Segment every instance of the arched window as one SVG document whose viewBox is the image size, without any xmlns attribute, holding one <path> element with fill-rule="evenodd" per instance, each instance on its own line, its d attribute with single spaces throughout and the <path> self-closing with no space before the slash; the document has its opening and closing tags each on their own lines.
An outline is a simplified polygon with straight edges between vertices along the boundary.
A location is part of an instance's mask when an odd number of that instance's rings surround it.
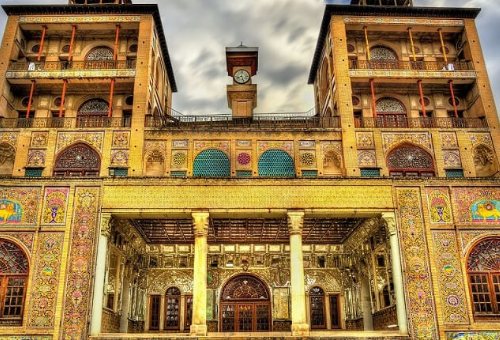
<svg viewBox="0 0 500 340">
<path fill-rule="evenodd" d="M 312 287 L 309 292 L 310 304 L 310 311 L 311 329 L 326 329 L 325 304 L 325 295 L 323 289 L 319 287 Z"/>
<path fill-rule="evenodd" d="M 6 175 L 11 176 L 13 171 L 15 156 L 15 150 L 10 144 L 4 143 L 0 143 L 0 175 Z"/>
<path fill-rule="evenodd" d="M 376 103 L 377 127 L 391 127 L 395 128 L 402 127 L 408 127 L 407 116 L 407 112 L 406 108 L 402 102 L 394 98 L 387 97 L 379 99 Z"/>
<path fill-rule="evenodd" d="M 467 270 L 469 281 L 474 313 L 476 317 L 499 320 L 500 318 L 500 237 L 486 239 L 478 243 L 470 253 L 467 262 Z"/>
<path fill-rule="evenodd" d="M 180 322 L 180 305 L 181 293 L 179 289 L 175 287 L 167 288 L 166 294 L 165 309 L 165 330 L 179 330 Z"/>
<path fill-rule="evenodd" d="M 96 98 L 88 100 L 81 105 L 78 110 L 78 116 L 107 116 L 109 111 L 109 106 L 108 102 L 102 99 L 98 98 Z"/>
<path fill-rule="evenodd" d="M 60 153 L 56 160 L 54 170 L 54 176 L 65 177 L 79 177 L 83 176 L 90 177 L 98 176 L 100 169 L 100 157 L 97 152 L 85 143 L 78 143 L 67 148 Z"/>
<path fill-rule="evenodd" d="M 381 61 L 396 62 L 398 59 L 397 54 L 391 49 L 387 47 L 383 46 L 375 46 L 370 49 L 370 57 L 372 61 Z"/>
<path fill-rule="evenodd" d="M 89 51 L 85 57 L 86 62 L 87 61 L 112 61 L 114 57 L 114 53 L 112 49 L 108 47 L 104 46 L 98 46 L 100 47 L 96 47 Z"/>
<path fill-rule="evenodd" d="M 205 150 L 198 154 L 194 161 L 193 170 L 193 177 L 230 177 L 230 162 L 228 157 L 223 151 L 215 149 L 209 149 Z"/>
<path fill-rule="evenodd" d="M 163 176 L 164 174 L 164 158 L 163 154 L 159 151 L 157 150 L 153 150 L 147 155 L 146 160 L 146 166 L 145 171 L 147 176 Z"/>
<path fill-rule="evenodd" d="M 421 176 L 425 177 L 434 176 L 434 164 L 433 157 L 426 151 L 421 148 L 411 144 L 404 144 L 393 149 L 387 156 L 387 166 L 389 169 L 391 176 L 401 176 L 416 177 Z"/>
<path fill-rule="evenodd" d="M 295 177 L 295 168 L 293 160 L 291 156 L 286 152 L 282 150 L 272 149 L 273 150 L 268 150 L 261 155 L 258 162 L 258 170 L 259 176 L 264 177 Z"/>
<path fill-rule="evenodd" d="M 29 268 L 28 261 L 25 254 L 18 246 L 11 242 L 6 240 L 0 240 L 0 325 L 21 325 L 22 321 L 26 291 Z"/>
</svg>

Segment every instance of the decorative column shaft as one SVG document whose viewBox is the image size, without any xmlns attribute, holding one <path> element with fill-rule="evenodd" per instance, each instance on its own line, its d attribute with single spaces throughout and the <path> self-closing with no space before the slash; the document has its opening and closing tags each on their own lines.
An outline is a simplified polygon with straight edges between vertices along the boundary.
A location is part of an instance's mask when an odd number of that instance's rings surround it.
<svg viewBox="0 0 500 340">
<path fill-rule="evenodd" d="M 389 239 L 391 251 L 391 258 L 393 282 L 396 301 L 396 307 L 399 331 L 403 334 L 408 334 L 408 326 L 406 306 L 404 292 L 401 260 L 399 240 L 396 223 L 396 218 L 394 213 L 382 213 L 382 219 L 387 223 L 387 232 L 390 234 Z"/>
<path fill-rule="evenodd" d="M 90 336 L 98 336 L 101 332 L 102 318 L 102 314 L 104 298 L 104 288 L 106 265 L 106 260 L 108 248 L 108 241 L 111 231 L 111 214 L 101 214 L 100 234 L 98 244 L 95 272 L 93 298 L 90 331 Z"/>
<path fill-rule="evenodd" d="M 310 328 L 307 322 L 306 311 L 305 289 L 304 268 L 302 246 L 302 233 L 304 216 L 304 212 L 288 212 L 288 219 L 290 239 L 290 265 L 291 295 L 292 333 L 293 336 L 305 336 L 309 335 Z"/>
<path fill-rule="evenodd" d="M 207 246 L 207 241 L 209 218 L 209 213 L 206 212 L 192 213 L 194 225 L 195 248 L 194 255 L 193 295 L 193 306 L 192 323 L 190 327 L 190 334 L 194 336 L 205 336 L 207 333 L 206 314 L 207 302 Z"/>
<path fill-rule="evenodd" d="M 366 276 L 362 276 L 360 281 L 361 285 L 360 296 L 360 300 L 361 308 L 363 316 L 363 321 L 364 331 L 373 331 L 373 319 L 371 302 L 370 291 L 370 285 L 369 280 Z"/>
<path fill-rule="evenodd" d="M 131 274 L 129 270 L 126 270 L 124 277 L 123 283 L 122 294 L 122 303 L 120 323 L 120 333 L 128 333 L 128 320 L 130 305 L 130 292 Z"/>
</svg>

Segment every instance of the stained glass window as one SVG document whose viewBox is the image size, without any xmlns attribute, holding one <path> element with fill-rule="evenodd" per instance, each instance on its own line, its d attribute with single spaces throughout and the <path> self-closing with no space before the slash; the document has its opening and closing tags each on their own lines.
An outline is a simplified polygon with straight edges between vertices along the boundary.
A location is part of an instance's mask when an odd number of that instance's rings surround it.
<svg viewBox="0 0 500 340">
<path fill-rule="evenodd" d="M 13 243 L 6 240 L 0 240 L 0 325 L 21 325 L 22 319 L 26 289 L 27 276 L 29 271 L 29 266 L 28 261 L 23 251 Z"/>
<path fill-rule="evenodd" d="M 392 175 L 397 175 L 399 174 L 409 176 L 425 176 L 427 175 L 432 176 L 434 173 L 434 162 L 432 156 L 424 150 L 416 146 L 409 144 L 404 144 L 392 150 L 387 157 L 387 165 Z"/>
<path fill-rule="evenodd" d="M 376 61 L 397 61 L 398 59 L 396 54 L 392 49 L 382 46 L 375 46 L 370 50 L 370 54 L 371 60 Z"/>
<path fill-rule="evenodd" d="M 223 151 L 215 149 L 209 149 L 205 150 L 198 154 L 194 161 L 193 170 L 193 176 L 198 177 L 230 177 L 230 162 L 228 157 Z"/>
<path fill-rule="evenodd" d="M 323 290 L 319 287 L 312 287 L 309 292 L 310 301 L 311 323 L 311 329 L 326 329 L 325 308 L 325 295 Z"/>
<path fill-rule="evenodd" d="M 473 305 L 474 315 L 480 317 L 484 317 L 498 319 L 500 318 L 500 238 L 489 238 L 476 245 L 469 255 L 467 262 L 467 268 Z"/>
<path fill-rule="evenodd" d="M 102 47 L 97 47 L 93 49 L 86 55 L 85 60 L 90 61 L 112 61 L 114 57 L 114 54 L 112 49 L 108 47 L 100 46 Z"/>
<path fill-rule="evenodd" d="M 54 174 L 56 176 L 67 176 L 71 177 L 88 176 L 98 176 L 100 168 L 100 157 L 98 153 L 85 143 L 79 143 L 69 147 L 60 153 L 56 160 Z"/>
<path fill-rule="evenodd" d="M 258 164 L 258 170 L 259 176 L 264 177 L 295 177 L 295 168 L 293 160 L 291 156 L 286 152 L 282 150 L 274 150 L 269 150 L 263 153 L 259 159 Z"/>
<path fill-rule="evenodd" d="M 172 330 L 178 330 L 180 325 L 180 303 L 181 293 L 179 289 L 175 287 L 170 287 L 172 288 L 167 289 L 166 293 L 165 310 L 165 329 Z"/>
</svg>

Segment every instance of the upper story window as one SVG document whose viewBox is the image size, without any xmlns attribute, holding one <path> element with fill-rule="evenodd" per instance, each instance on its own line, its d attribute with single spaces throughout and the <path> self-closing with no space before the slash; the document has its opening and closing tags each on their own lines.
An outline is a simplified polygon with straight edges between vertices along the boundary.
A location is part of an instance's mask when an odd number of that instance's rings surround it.
<svg viewBox="0 0 500 340">
<path fill-rule="evenodd" d="M 209 149 L 201 152 L 197 155 L 194 161 L 193 168 L 193 177 L 228 177 L 231 175 L 230 168 L 230 162 L 228 157 L 223 151 L 215 149 Z"/>
<path fill-rule="evenodd" d="M 264 177 L 296 177 L 294 162 L 291 156 L 286 152 L 282 150 L 273 149 L 265 152 L 260 156 L 258 163 L 258 172 L 259 176 Z"/>
<path fill-rule="evenodd" d="M 65 177 L 95 177 L 99 175 L 100 167 L 100 163 L 101 163 L 99 154 L 91 147 L 84 143 L 78 143 L 67 148 L 60 153 L 56 160 L 54 170 L 54 176 Z"/>
<path fill-rule="evenodd" d="M 499 320 L 500 318 L 500 238 L 497 237 L 484 240 L 476 245 L 469 255 L 467 262 L 467 270 L 469 281 L 473 307 L 474 315 L 481 318 Z"/>
<path fill-rule="evenodd" d="M 407 116 L 407 112 L 406 108 L 402 102 L 394 98 L 385 97 L 380 99 L 376 102 L 377 122 L 377 127 L 389 127 L 393 128 L 402 127 L 408 127 Z"/>
<path fill-rule="evenodd" d="M 102 46 L 94 48 L 88 52 L 85 58 L 86 61 L 112 61 L 114 58 L 114 53 L 112 49 L 108 47 Z"/>
<path fill-rule="evenodd" d="M 392 49 L 382 46 L 376 46 L 370 49 L 370 56 L 372 61 L 397 61 L 398 59 L 397 55 Z"/>
<path fill-rule="evenodd" d="M 96 99 L 91 99 L 85 102 L 79 107 L 78 112 L 78 116 L 101 116 L 106 115 L 107 117 L 109 110 L 109 106 L 108 102 L 104 100 L 99 98 L 94 98 Z"/>
<path fill-rule="evenodd" d="M 411 144 L 404 144 L 397 147 L 390 152 L 387 157 L 387 166 L 389 169 L 390 175 L 398 177 L 402 176 L 411 177 L 429 177 L 434 176 L 435 171 L 433 157 L 426 151 L 421 148 Z"/>
<path fill-rule="evenodd" d="M 21 325 L 24 307 L 29 268 L 29 264 L 26 255 L 18 246 L 11 242 L 6 240 L 0 240 L 0 325 Z"/>
</svg>

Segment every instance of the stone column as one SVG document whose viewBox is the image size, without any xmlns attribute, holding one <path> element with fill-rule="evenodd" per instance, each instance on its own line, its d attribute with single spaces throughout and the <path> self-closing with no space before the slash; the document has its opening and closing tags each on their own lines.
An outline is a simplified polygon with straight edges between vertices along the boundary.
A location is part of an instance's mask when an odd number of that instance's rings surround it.
<svg viewBox="0 0 500 340">
<path fill-rule="evenodd" d="M 373 331 L 373 321 L 371 301 L 370 292 L 370 286 L 368 277 L 362 275 L 360 282 L 361 287 L 360 292 L 360 301 L 363 318 L 364 331 Z"/>
<path fill-rule="evenodd" d="M 129 270 L 126 270 L 124 277 L 123 283 L 122 298 L 122 303 L 120 323 L 120 333 L 128 333 L 128 320 L 130 305 L 130 292 L 131 274 Z"/>
<path fill-rule="evenodd" d="M 90 331 L 90 336 L 98 336 L 101 332 L 102 318 L 102 314 L 104 298 L 104 288 L 106 265 L 106 261 L 108 246 L 108 241 L 111 231 L 111 214 L 105 214 L 101 214 L 100 233 L 98 242 L 96 264 L 95 269 L 94 286 L 92 308 Z"/>
<path fill-rule="evenodd" d="M 192 214 L 194 225 L 195 248 L 194 255 L 193 295 L 193 308 L 192 323 L 190 327 L 190 334 L 194 336 L 206 336 L 207 332 L 206 316 L 207 300 L 207 241 L 209 218 L 209 213 L 205 212 L 198 212 Z"/>
<path fill-rule="evenodd" d="M 396 301 L 396 307 L 399 331 L 403 334 L 408 334 L 408 327 L 406 306 L 404 292 L 401 260 L 399 238 L 397 230 L 395 213 L 390 213 L 383 213 L 382 218 L 387 225 L 387 231 L 389 235 L 390 248 L 391 252 L 391 258 L 393 282 Z"/>
<path fill-rule="evenodd" d="M 309 335 L 310 328 L 307 322 L 306 308 L 304 270 L 302 246 L 302 235 L 304 212 L 288 212 L 288 219 L 290 238 L 290 265 L 291 295 L 292 333 L 293 336 L 305 336 Z"/>
</svg>

